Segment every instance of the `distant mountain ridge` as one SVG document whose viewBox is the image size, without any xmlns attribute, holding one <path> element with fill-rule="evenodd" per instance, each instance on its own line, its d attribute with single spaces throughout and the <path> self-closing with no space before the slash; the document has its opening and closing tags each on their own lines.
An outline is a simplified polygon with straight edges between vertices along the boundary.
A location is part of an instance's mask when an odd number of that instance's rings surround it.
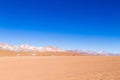
<svg viewBox="0 0 120 80">
<path fill-rule="evenodd" d="M 17 46 L 12 45 L 5 43 L 0 42 L 0 49 L 5 50 L 16 51 L 17 52 L 21 51 L 30 52 L 65 52 L 66 50 L 58 48 L 54 46 L 40 47 L 32 46 L 28 44 L 24 44 Z"/>
<path fill-rule="evenodd" d="M 56 52 L 67 53 L 75 53 L 73 54 L 77 53 L 75 54 L 89 55 L 93 55 L 100 56 L 98 55 L 102 56 L 116 55 L 114 56 L 119 55 L 120 55 L 120 54 L 114 54 L 104 51 L 88 51 L 74 50 L 67 50 L 63 49 L 53 46 L 39 47 L 33 46 L 28 44 L 24 44 L 17 46 L 11 45 L 6 43 L 0 42 L 0 50 L 4 50 L 16 52 L 33 52 L 31 53 L 38 52 L 45 52 L 43 53 L 48 52 L 56 53 L 54 52 L 58 53 Z"/>
</svg>

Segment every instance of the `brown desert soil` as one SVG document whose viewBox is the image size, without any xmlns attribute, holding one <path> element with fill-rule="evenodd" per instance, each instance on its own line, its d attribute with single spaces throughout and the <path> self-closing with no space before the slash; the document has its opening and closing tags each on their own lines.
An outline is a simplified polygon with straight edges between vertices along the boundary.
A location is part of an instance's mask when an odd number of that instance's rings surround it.
<svg viewBox="0 0 120 80">
<path fill-rule="evenodd" d="M 13 57 L 0 57 L 0 80 L 120 80 L 120 57 L 118 56 L 31 56 L 27 57 L 23 56 L 15 56 Z"/>
</svg>

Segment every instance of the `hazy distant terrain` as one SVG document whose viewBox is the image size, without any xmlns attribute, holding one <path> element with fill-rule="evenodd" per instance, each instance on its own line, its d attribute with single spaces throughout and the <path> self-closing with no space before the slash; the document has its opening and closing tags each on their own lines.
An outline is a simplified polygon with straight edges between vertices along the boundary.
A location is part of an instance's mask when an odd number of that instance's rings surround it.
<svg viewBox="0 0 120 80">
<path fill-rule="evenodd" d="M 85 56 L 89 54 L 81 53 L 67 52 L 17 52 L 4 50 L 0 50 L 0 56 Z"/>
<path fill-rule="evenodd" d="M 103 51 L 98 51 L 100 52 L 95 51 L 93 52 L 89 51 L 89 52 L 78 50 L 69 50 L 63 49 L 53 46 L 39 47 L 26 44 L 24 44 L 17 46 L 5 43 L 0 42 L 0 56 L 89 56 L 87 55 L 91 56 L 89 55 L 93 56 L 91 55 L 96 56 L 96 55 L 99 56 L 107 56 L 111 55 L 114 56 L 112 55 L 116 56 L 118 54 L 115 54 Z"/>
</svg>

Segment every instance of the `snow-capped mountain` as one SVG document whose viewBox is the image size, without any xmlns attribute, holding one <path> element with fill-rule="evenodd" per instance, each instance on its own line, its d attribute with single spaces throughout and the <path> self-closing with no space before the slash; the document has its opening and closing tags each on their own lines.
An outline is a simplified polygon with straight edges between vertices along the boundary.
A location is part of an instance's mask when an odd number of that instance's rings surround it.
<svg viewBox="0 0 120 80">
<path fill-rule="evenodd" d="M 58 48 L 54 46 L 49 46 L 41 48 L 42 53 L 43 52 L 47 51 L 48 52 L 65 52 L 66 50 Z"/>
<path fill-rule="evenodd" d="M 115 56 L 120 55 L 120 54 L 116 53 L 112 53 L 104 50 L 92 50 L 90 51 L 86 51 L 86 53 L 88 53 L 89 55 L 93 55 L 100 56 L 98 55 L 103 56 Z"/>
<path fill-rule="evenodd" d="M 77 50 L 67 50 L 70 52 L 83 54 L 88 55 L 101 56 L 116 56 L 120 55 L 119 53 L 112 53 L 102 50 L 96 51 L 98 50 L 94 51 L 96 50 L 93 50 L 89 51 L 91 50 L 87 51 Z"/>
<path fill-rule="evenodd" d="M 80 54 L 91 55 L 99 55 L 103 56 L 114 55 L 118 55 L 120 54 L 115 54 L 104 51 L 88 51 L 74 50 L 67 50 L 59 48 L 54 46 L 40 47 L 32 46 L 28 44 L 24 44 L 17 46 L 12 45 L 5 43 L 0 42 L 0 49 L 2 50 L 6 50 L 18 52 L 61 52 L 74 53 Z"/>
<path fill-rule="evenodd" d="M 58 48 L 53 46 L 41 47 L 32 46 L 27 44 L 19 45 L 20 46 L 15 46 L 5 43 L 0 42 L 0 49 L 5 50 L 16 51 L 17 52 L 21 51 L 30 52 L 65 52 L 66 50 Z"/>
<path fill-rule="evenodd" d="M 14 48 L 15 46 L 5 43 L 0 42 L 0 49 L 7 50 L 12 50 L 10 51 L 14 50 Z"/>
</svg>

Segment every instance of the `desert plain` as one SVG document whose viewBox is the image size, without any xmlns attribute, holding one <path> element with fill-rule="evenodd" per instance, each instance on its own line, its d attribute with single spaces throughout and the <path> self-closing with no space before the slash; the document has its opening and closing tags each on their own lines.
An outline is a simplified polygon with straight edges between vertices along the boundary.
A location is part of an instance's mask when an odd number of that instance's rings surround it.
<svg viewBox="0 0 120 80">
<path fill-rule="evenodd" d="M 0 80 L 120 80 L 120 57 L 118 56 L 13 56 L 9 57 L 0 57 Z"/>
</svg>

